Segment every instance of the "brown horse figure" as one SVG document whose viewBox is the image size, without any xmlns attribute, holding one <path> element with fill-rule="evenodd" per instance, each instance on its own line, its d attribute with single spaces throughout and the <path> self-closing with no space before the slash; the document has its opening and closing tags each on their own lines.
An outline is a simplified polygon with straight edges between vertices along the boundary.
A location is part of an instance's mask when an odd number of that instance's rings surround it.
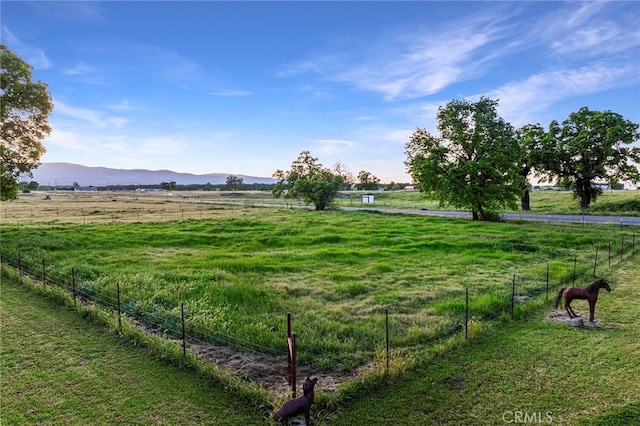
<svg viewBox="0 0 640 426">
<path fill-rule="evenodd" d="M 611 290 L 609 282 L 602 278 L 600 278 L 584 288 L 572 287 L 574 288 L 561 288 L 559 291 L 555 300 L 555 308 L 558 308 L 561 298 L 564 298 L 564 306 L 569 316 L 572 318 L 578 317 L 570 306 L 571 301 L 575 299 L 588 300 L 590 309 L 590 314 L 589 321 L 593 322 L 594 318 L 594 311 L 598 296 L 599 289 L 603 288 L 610 292 Z"/>
<path fill-rule="evenodd" d="M 310 408 L 314 401 L 314 387 L 319 378 L 310 379 L 308 375 L 303 385 L 303 396 L 287 401 L 283 406 L 274 413 L 274 419 L 279 422 L 288 424 L 290 423 L 290 419 L 304 413 L 306 425 L 310 425 L 310 418 L 309 414 Z"/>
</svg>

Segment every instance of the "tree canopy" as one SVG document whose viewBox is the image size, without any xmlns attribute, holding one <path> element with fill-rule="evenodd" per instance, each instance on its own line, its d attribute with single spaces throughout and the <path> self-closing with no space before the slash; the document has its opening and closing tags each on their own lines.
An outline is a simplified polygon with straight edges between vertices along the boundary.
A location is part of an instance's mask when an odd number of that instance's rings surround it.
<svg viewBox="0 0 640 426">
<path fill-rule="evenodd" d="M 337 194 L 343 182 L 344 177 L 340 174 L 329 169 L 320 164 L 317 158 L 313 157 L 309 151 L 303 151 L 296 160 L 292 162 L 291 169 L 288 171 L 277 170 L 272 176 L 278 180 L 272 192 L 276 198 L 283 196 L 286 198 L 301 199 L 306 203 L 310 203 L 314 204 L 316 210 L 324 210 L 331 205 Z"/>
<path fill-rule="evenodd" d="M 640 161 L 640 147 L 629 146 L 639 140 L 638 125 L 611 111 L 591 111 L 586 106 L 578 111 L 570 114 L 568 119 L 559 124 L 556 120 L 551 122 L 546 136 L 537 153 L 537 165 L 550 179 L 555 179 L 571 186 L 575 194 L 580 200 L 580 208 L 587 209 L 602 191 L 595 186 L 596 182 L 608 183 L 618 180 L 640 181 L 640 172 L 638 168 Z"/>
<path fill-rule="evenodd" d="M 380 179 L 368 171 L 363 170 L 358 173 L 358 182 L 356 186 L 358 190 L 377 190 L 380 184 Z"/>
<path fill-rule="evenodd" d="M 234 175 L 230 175 L 226 178 L 226 182 L 224 188 L 228 190 L 239 190 L 241 189 L 244 182 L 244 179 L 238 176 Z"/>
<path fill-rule="evenodd" d="M 46 84 L 39 81 L 32 82 L 32 67 L 2 43 L 0 47 L 1 52 L 0 63 L 0 137 L 1 141 L 0 150 L 0 199 L 4 200 L 15 199 L 18 193 L 20 175 L 31 175 L 31 170 L 40 165 L 39 161 L 45 150 L 42 140 L 50 134 L 51 129 L 48 123 L 48 117 L 54 107 Z"/>
<path fill-rule="evenodd" d="M 405 162 L 409 173 L 419 186 L 421 192 L 432 193 L 441 204 L 470 209 L 474 220 L 487 220 L 491 218 L 491 211 L 507 206 L 515 207 L 521 194 L 524 180 L 520 168 L 522 157 L 520 146 L 514 135 L 514 129 L 497 114 L 497 101 L 482 97 L 478 102 L 455 100 L 438 109 L 437 119 L 440 137 L 432 135 L 424 129 L 418 128 L 405 146 L 407 158 Z"/>
</svg>

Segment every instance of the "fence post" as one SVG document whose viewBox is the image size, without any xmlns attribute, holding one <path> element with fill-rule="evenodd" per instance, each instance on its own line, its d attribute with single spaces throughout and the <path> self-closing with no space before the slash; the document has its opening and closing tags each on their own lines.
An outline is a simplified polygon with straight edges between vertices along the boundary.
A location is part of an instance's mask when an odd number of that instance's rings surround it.
<svg viewBox="0 0 640 426">
<path fill-rule="evenodd" d="M 184 306 L 184 302 L 182 302 L 181 305 L 181 323 L 182 339 L 183 355 L 186 359 L 186 340 L 185 325 Z"/>
<path fill-rule="evenodd" d="M 385 319 L 386 339 L 386 375 L 390 374 L 389 373 L 389 324 L 388 313 L 388 309 L 385 309 Z"/>
<path fill-rule="evenodd" d="M 550 266 L 548 261 L 546 269 L 546 300 L 548 303 L 549 289 L 549 274 Z"/>
<path fill-rule="evenodd" d="M 43 285 L 47 286 L 46 285 L 46 268 L 45 259 L 43 256 L 42 261 L 42 277 Z"/>
<path fill-rule="evenodd" d="M 595 278 L 596 274 L 596 270 L 598 255 L 598 246 L 596 245 L 595 257 L 594 260 L 593 275 Z"/>
<path fill-rule="evenodd" d="M 291 321 L 291 313 L 287 312 L 287 335 L 288 357 L 288 381 L 293 393 L 295 398 L 295 384 L 293 362 L 292 338 Z"/>
<path fill-rule="evenodd" d="M 624 234 L 621 239 L 621 244 L 620 259 L 622 262 L 624 250 Z"/>
<path fill-rule="evenodd" d="M 515 291 L 515 274 L 513 275 L 512 284 L 512 290 L 511 303 L 510 314 L 512 320 L 514 315 L 514 311 Z"/>
<path fill-rule="evenodd" d="M 635 231 L 632 235 L 632 254 L 635 254 Z"/>
<path fill-rule="evenodd" d="M 296 385 L 297 377 L 296 379 L 297 351 L 296 336 L 295 332 L 292 332 L 291 337 L 291 347 L 292 369 L 292 394 L 293 398 L 296 398 Z"/>
<path fill-rule="evenodd" d="M 18 255 L 18 261 L 19 277 L 19 281 L 21 285 L 23 283 L 22 276 L 23 276 L 22 261 L 21 252 L 19 252 Z"/>
<path fill-rule="evenodd" d="M 75 275 L 75 271 L 73 267 L 71 271 L 72 273 L 72 290 L 73 294 L 74 306 L 78 305 L 77 304 L 76 299 L 76 286 Z"/>
<path fill-rule="evenodd" d="M 468 287 L 466 287 L 465 292 L 465 340 L 468 340 L 468 332 L 469 312 L 469 291 Z"/>
<path fill-rule="evenodd" d="M 121 296 L 120 287 L 120 283 L 118 280 L 117 285 L 117 304 L 118 324 L 118 329 L 121 333 L 122 331 L 121 316 Z"/>
<path fill-rule="evenodd" d="M 608 265 L 610 268 L 611 264 L 611 243 L 609 240 L 608 247 Z"/>
<path fill-rule="evenodd" d="M 577 253 L 575 256 L 574 254 L 574 260 L 573 277 L 573 284 L 571 285 L 575 286 L 576 274 L 577 257 Z"/>
</svg>

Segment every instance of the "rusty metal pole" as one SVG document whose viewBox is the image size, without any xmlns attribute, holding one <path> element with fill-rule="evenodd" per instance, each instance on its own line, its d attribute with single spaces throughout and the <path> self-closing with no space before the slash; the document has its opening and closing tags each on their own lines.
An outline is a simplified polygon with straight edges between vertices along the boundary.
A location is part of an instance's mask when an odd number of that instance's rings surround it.
<svg viewBox="0 0 640 426">
<path fill-rule="evenodd" d="M 291 314 L 289 311 L 286 316 L 287 318 L 287 345 L 288 377 L 288 383 L 291 388 L 295 391 L 295 386 L 293 380 L 293 369 L 292 365 L 293 361 L 292 356 L 291 325 Z"/>
<path fill-rule="evenodd" d="M 297 358 L 297 352 L 296 335 L 293 331 L 291 336 L 292 346 L 292 394 L 293 398 L 296 398 L 296 383 L 297 379 L 296 375 L 297 371 L 296 372 Z"/>
</svg>

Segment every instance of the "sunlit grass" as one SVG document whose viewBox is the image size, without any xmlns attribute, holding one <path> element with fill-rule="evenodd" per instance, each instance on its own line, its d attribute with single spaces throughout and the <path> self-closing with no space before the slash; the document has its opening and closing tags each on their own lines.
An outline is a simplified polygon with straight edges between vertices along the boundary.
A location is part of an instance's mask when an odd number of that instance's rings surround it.
<svg viewBox="0 0 640 426">
<path fill-rule="evenodd" d="M 45 223 L 26 226 L 2 225 L 2 250 L 20 254 L 25 261 L 38 266 L 45 260 L 48 277 L 69 280 L 72 268 L 82 291 L 93 294 L 114 294 L 119 283 L 124 303 L 131 312 L 178 317 L 180 304 L 185 302 L 188 323 L 206 326 L 211 332 L 232 336 L 269 348 L 284 349 L 283 328 L 285 313 L 292 312 L 300 343 L 300 359 L 332 367 L 350 368 L 375 354 L 376 346 L 384 337 L 381 317 L 387 308 L 392 318 L 392 343 L 396 348 L 428 344 L 438 333 L 448 333 L 458 326 L 464 287 L 471 290 L 471 315 L 484 316 L 498 310 L 509 293 L 513 276 L 517 277 L 519 292 L 541 291 L 549 267 L 552 288 L 572 279 L 576 260 L 578 277 L 590 275 L 596 243 L 603 251 L 608 241 L 618 241 L 622 234 L 631 242 L 633 229 L 613 226 L 596 226 L 545 224 L 480 223 L 467 220 L 358 212 L 252 209 L 208 218 L 170 221 L 119 223 L 100 225 L 68 224 L 52 227 Z"/>
</svg>

